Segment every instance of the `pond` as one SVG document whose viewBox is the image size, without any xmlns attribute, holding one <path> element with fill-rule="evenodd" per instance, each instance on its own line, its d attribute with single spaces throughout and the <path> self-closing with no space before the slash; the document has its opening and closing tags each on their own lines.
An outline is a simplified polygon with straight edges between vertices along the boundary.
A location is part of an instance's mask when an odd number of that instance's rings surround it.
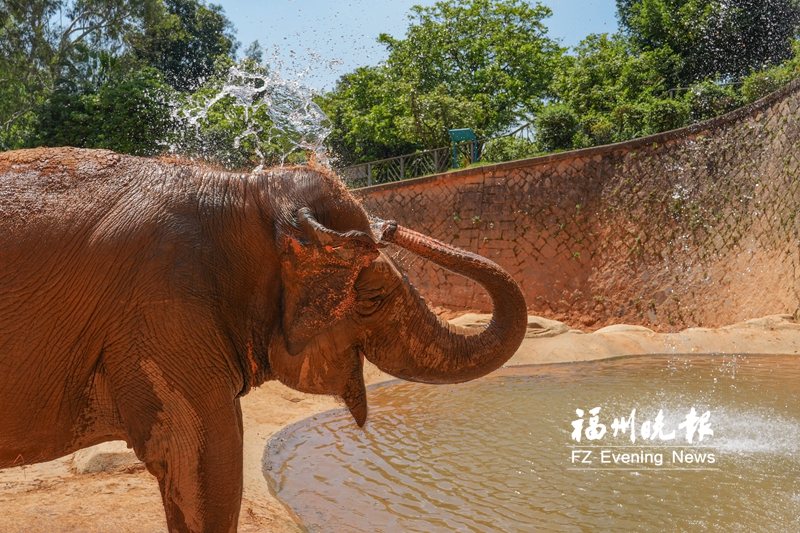
<svg viewBox="0 0 800 533">
<path fill-rule="evenodd" d="M 471 383 L 448 386 L 397 383 L 372 389 L 369 393 L 370 412 L 367 426 L 361 431 L 345 411 L 328 412 L 291 426 L 272 439 L 265 455 L 265 474 L 277 493 L 313 532 L 489 532 L 700 531 L 795 532 L 800 530 L 800 358 L 781 356 L 646 356 L 587 363 L 508 368 Z"/>
</svg>

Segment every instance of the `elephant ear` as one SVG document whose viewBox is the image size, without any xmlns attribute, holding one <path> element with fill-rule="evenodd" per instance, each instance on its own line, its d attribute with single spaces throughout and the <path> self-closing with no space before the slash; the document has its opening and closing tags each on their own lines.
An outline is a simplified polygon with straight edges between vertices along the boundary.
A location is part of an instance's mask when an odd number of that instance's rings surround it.
<svg viewBox="0 0 800 533">
<path fill-rule="evenodd" d="M 334 325 L 354 311 L 357 301 L 354 285 L 360 271 L 378 257 L 380 246 L 370 235 L 359 231 L 340 233 L 326 228 L 315 219 L 308 208 L 301 208 L 297 215 L 301 231 L 299 235 L 285 235 L 282 240 L 281 267 L 282 279 L 284 283 L 282 324 L 288 352 L 292 355 L 299 354 L 312 338 L 325 329 Z"/>
</svg>

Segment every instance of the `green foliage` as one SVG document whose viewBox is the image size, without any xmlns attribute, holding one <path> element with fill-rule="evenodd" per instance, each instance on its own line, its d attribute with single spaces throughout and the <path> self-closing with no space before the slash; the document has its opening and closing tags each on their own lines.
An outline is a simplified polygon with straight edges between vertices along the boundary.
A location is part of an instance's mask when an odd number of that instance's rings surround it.
<svg viewBox="0 0 800 533">
<path fill-rule="evenodd" d="M 114 56 L 124 49 L 126 36 L 148 21 L 155 11 L 160 0 L 27 0 L 0 2 L 0 76 L 0 149 L 18 148 L 24 145 L 34 123 L 34 110 L 54 91 L 61 80 L 70 80 L 79 86 L 91 81 L 94 71 L 90 68 L 89 59 L 99 57 L 101 50 Z"/>
<path fill-rule="evenodd" d="M 681 99 L 659 98 L 654 97 L 649 99 L 635 103 L 624 103 L 607 113 L 595 112 L 585 116 L 581 119 L 579 128 L 572 140 L 572 147 L 577 148 L 582 148 L 624 141 L 643 136 L 679 128 L 687 125 L 690 121 L 691 106 Z"/>
<path fill-rule="evenodd" d="M 645 126 L 645 119 L 647 108 L 646 104 L 623 104 L 614 109 L 610 116 L 616 127 L 616 131 L 614 137 L 614 141 L 622 141 L 627 140 L 644 135 L 647 128 Z"/>
<path fill-rule="evenodd" d="M 710 80 L 705 80 L 691 86 L 685 96 L 685 100 L 690 107 L 690 114 L 692 121 L 697 122 L 710 119 L 736 109 L 742 105 L 742 99 L 733 85 L 714 82 Z"/>
<path fill-rule="evenodd" d="M 259 64 L 263 63 L 263 51 L 261 46 L 258 40 L 254 40 L 250 45 L 248 45 L 244 52 L 245 58 L 251 61 Z"/>
<path fill-rule="evenodd" d="M 614 133 L 615 135 L 614 125 L 609 118 L 600 116 L 590 124 L 588 130 L 594 145 L 599 145 L 612 143 L 614 140 Z"/>
<path fill-rule="evenodd" d="M 572 148 L 573 137 L 578 132 L 579 122 L 577 117 L 570 107 L 562 104 L 552 104 L 543 108 L 538 115 L 535 122 L 536 134 L 536 143 L 540 150 L 547 152 Z"/>
<path fill-rule="evenodd" d="M 411 116 L 402 117 L 398 122 L 401 135 L 409 139 L 421 138 L 425 146 L 429 149 L 446 146 L 451 142 L 447 130 L 459 127 L 465 124 L 475 125 L 473 129 L 478 136 L 482 137 L 486 136 L 486 131 L 483 126 L 485 117 L 489 111 L 490 102 L 486 95 L 477 95 L 473 100 L 462 95 L 453 95 L 449 90 L 446 84 L 442 83 L 426 93 L 417 93 L 413 88 L 409 88 L 408 99 Z"/>
<path fill-rule="evenodd" d="M 482 150 L 481 157 L 481 161 L 487 163 L 497 163 L 534 157 L 542 153 L 534 142 L 523 138 L 509 137 L 501 137 L 487 141 Z"/>
<path fill-rule="evenodd" d="M 544 21 L 551 14 L 549 8 L 521 0 L 442 0 L 429 7 L 413 6 L 404 38 L 380 35 L 389 58 L 378 66 L 361 68 L 341 78 L 333 91 L 314 99 L 331 119 L 332 132 L 326 144 L 341 166 L 450 145 L 447 129 L 470 127 L 482 138 L 496 137 L 512 125 L 536 117 L 536 142 L 513 138 L 496 139 L 484 144 L 484 163 L 536 156 L 539 152 L 600 145 L 664 131 L 723 114 L 780 88 L 800 74 L 800 42 L 790 40 L 800 26 L 800 0 L 617 0 L 620 34 L 589 35 L 569 56 L 548 36 Z M 220 7 L 201 0 L 0 0 L 0 150 L 31 146 L 69 145 L 104 148 L 144 155 L 160 153 L 168 145 L 233 169 L 281 161 L 305 133 L 291 132 L 263 107 L 248 107 L 231 96 L 216 98 L 238 45 L 233 28 Z M 259 42 L 253 42 L 238 65 L 242 71 L 268 76 Z M 176 117 L 174 101 L 195 118 Z M 266 93 L 259 88 L 252 97 L 259 99 Z"/>
<path fill-rule="evenodd" d="M 136 56 L 162 72 L 167 82 L 176 90 L 185 92 L 195 90 L 215 74 L 219 63 L 229 65 L 238 45 L 235 39 L 233 26 L 223 13 L 221 6 L 211 4 L 207 5 L 200 0 L 164 0 L 164 7 L 159 17 L 147 26 L 143 34 L 137 35 L 132 40 Z"/>
<path fill-rule="evenodd" d="M 609 144 L 614 142 L 616 131 L 615 125 L 606 114 L 590 114 L 582 117 L 580 123 L 580 128 L 573 138 L 573 147 L 577 149 L 590 147 L 592 146 Z"/>
<path fill-rule="evenodd" d="M 152 155 L 164 151 L 164 140 L 172 129 L 173 124 L 169 102 L 172 91 L 163 81 L 159 72 L 150 68 L 145 68 L 135 73 L 121 73 L 113 75 L 95 91 L 71 91 L 66 85 L 53 93 L 36 109 L 34 127 L 35 135 L 27 141 L 29 146 L 70 146 L 111 149 L 118 152 L 139 155 Z"/>
<path fill-rule="evenodd" d="M 575 48 L 574 53 L 555 74 L 552 89 L 555 96 L 581 114 L 600 112 L 606 113 L 625 103 L 644 101 L 666 90 L 680 68 L 680 60 L 667 49 L 639 53 L 623 35 L 591 34 Z"/>
<path fill-rule="evenodd" d="M 387 46 L 390 55 L 387 63 L 395 80 L 404 80 L 414 91 L 410 94 L 425 95 L 437 92 L 440 96 L 447 95 L 463 102 L 475 101 L 484 108 L 484 113 L 471 124 L 447 124 L 447 127 L 471 127 L 491 135 L 500 131 L 536 107 L 537 99 L 547 91 L 550 76 L 562 51 L 555 42 L 546 37 L 547 29 L 541 21 L 551 15 L 551 10 L 541 5 L 532 6 L 519 0 L 449 0 L 437 2 L 433 7 L 413 6 L 406 39 L 399 40 L 382 33 L 378 40 Z M 430 148 L 446 145 L 446 132 L 439 130 L 437 138 L 423 132 L 423 142 Z M 415 102 L 411 102 L 412 112 L 422 114 L 425 110 L 416 108 Z"/>
<path fill-rule="evenodd" d="M 223 66 L 231 64 L 236 45 L 232 35 L 232 27 L 219 6 L 207 6 L 200 0 L 31 0 L 27 2 L 0 2 L 0 55 L 7 59 L 0 63 L 0 150 L 30 146 L 74 146 L 112 149 L 119 152 L 143 155 L 159 154 L 170 142 L 175 126 L 170 103 L 176 96 L 169 83 L 182 90 L 195 88 Z"/>
<path fill-rule="evenodd" d="M 332 131 L 325 143 L 337 159 L 338 165 L 345 166 L 405 154 L 424 148 L 419 138 L 409 126 L 411 114 L 408 105 L 408 100 L 404 98 L 397 86 L 389 79 L 386 67 L 363 67 L 341 77 L 333 91 L 317 98 L 316 101 L 331 120 Z"/>
<path fill-rule="evenodd" d="M 377 67 L 363 68 L 343 77 L 332 92 L 320 100 L 320 104 L 333 121 L 334 129 L 327 143 L 343 164 L 403 154 L 411 148 L 436 148 L 450 144 L 447 129 L 470 127 L 481 136 L 495 136 L 532 112 L 539 104 L 539 99 L 547 93 L 551 74 L 558 64 L 563 50 L 552 40 L 546 37 L 546 28 L 542 21 L 551 14 L 549 9 L 540 5 L 532 6 L 520 0 L 445 0 L 430 7 L 414 6 L 410 18 L 410 24 L 404 40 L 382 34 L 378 40 L 388 48 L 388 60 Z"/>
<path fill-rule="evenodd" d="M 741 96 L 744 103 L 749 103 L 759 99 L 777 90 L 786 84 L 800 76 L 800 40 L 792 40 L 792 47 L 793 57 L 779 65 L 768 68 L 761 71 L 754 71 L 744 79 L 741 91 Z"/>
<path fill-rule="evenodd" d="M 305 161 L 305 150 L 316 150 L 329 130 L 328 119 L 313 100 L 313 91 L 290 80 L 285 80 L 270 70 L 269 66 L 261 65 L 252 54 L 227 71 L 225 76 L 216 77 L 193 93 L 181 93 L 175 114 L 181 124 L 176 130 L 177 135 L 171 146 L 181 154 L 204 159 L 229 169 L 246 170 L 259 165 L 277 165 L 285 162 L 298 163 Z"/>
<path fill-rule="evenodd" d="M 753 102 L 779 89 L 793 79 L 785 74 L 787 73 L 782 69 L 776 68 L 754 73 L 745 78 L 741 90 L 743 101 L 748 103 Z"/>
<path fill-rule="evenodd" d="M 617 0 L 618 16 L 621 27 L 643 51 L 652 51 L 667 48 L 683 59 L 680 75 L 681 83 L 686 84 L 705 79 L 740 79 L 754 70 L 760 70 L 765 66 L 778 64 L 792 56 L 789 39 L 795 35 L 800 24 L 800 2 L 795 0 L 666 0 Z"/>
<path fill-rule="evenodd" d="M 190 95 L 185 95 L 181 105 L 182 110 L 202 109 L 204 116 L 196 117 L 194 125 L 187 121 L 181 129 L 181 137 L 175 142 L 180 154 L 192 157 L 196 157 L 232 170 L 241 170 L 250 169 L 262 163 L 271 165 L 280 164 L 282 154 L 289 151 L 290 147 L 279 145 L 280 139 L 273 143 L 269 136 L 265 139 L 258 135 L 241 135 L 250 128 L 262 132 L 269 132 L 273 125 L 265 107 L 249 110 L 241 106 L 237 106 L 233 97 L 227 94 L 206 108 L 205 106 L 216 98 L 222 80 L 215 80 Z M 195 115 L 191 112 L 184 111 L 184 116 Z"/>
<path fill-rule="evenodd" d="M 800 44 L 794 44 L 794 57 L 777 66 L 754 72 L 745 78 L 741 90 L 717 77 L 694 82 L 687 88 L 679 88 L 688 58 L 673 52 L 670 43 L 648 48 L 637 35 L 625 34 L 588 36 L 565 61 L 562 69 L 554 77 L 552 92 L 559 102 L 573 110 L 580 118 L 580 126 L 572 139 L 572 147 L 579 148 L 624 141 L 645 135 L 666 131 L 723 114 L 779 88 L 800 73 Z M 619 11 L 623 16 L 640 15 L 660 5 L 660 0 L 627 2 L 627 7 Z"/>
<path fill-rule="evenodd" d="M 645 125 L 644 130 L 644 134 L 653 134 L 680 128 L 688 124 L 690 112 L 690 106 L 684 101 L 673 99 L 665 99 L 661 100 L 654 100 L 644 108 L 644 121 Z"/>
<path fill-rule="evenodd" d="M 688 104 L 666 97 L 671 84 L 677 80 L 682 61 L 667 48 L 641 52 L 625 35 L 589 35 L 583 40 L 561 70 L 556 73 L 553 83 L 553 92 L 560 102 L 581 117 L 579 126 L 572 132 L 571 143 L 566 141 L 568 129 L 557 145 L 561 148 L 573 147 L 581 148 L 621 141 L 682 126 L 688 121 Z"/>
</svg>

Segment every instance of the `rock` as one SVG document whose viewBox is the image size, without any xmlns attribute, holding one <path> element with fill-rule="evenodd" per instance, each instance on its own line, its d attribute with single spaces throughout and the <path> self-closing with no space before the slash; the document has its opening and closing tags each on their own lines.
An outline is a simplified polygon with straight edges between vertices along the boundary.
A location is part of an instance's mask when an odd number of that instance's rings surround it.
<svg viewBox="0 0 800 533">
<path fill-rule="evenodd" d="M 595 334 L 612 333 L 636 333 L 651 334 L 655 333 L 653 330 L 642 326 L 622 324 L 617 324 L 615 325 L 607 326 L 600 329 L 594 332 Z"/>
<path fill-rule="evenodd" d="M 656 292 L 653 294 L 653 299 L 657 305 L 661 305 L 667 298 L 667 294 L 665 290 L 661 290 Z"/>
<path fill-rule="evenodd" d="M 750 319 L 743 322 L 721 328 L 722 330 L 743 329 L 752 329 L 769 331 L 774 330 L 791 330 L 795 331 L 800 330 L 800 324 L 794 322 L 794 315 L 782 314 L 777 315 L 772 315 L 760 318 Z"/>
<path fill-rule="evenodd" d="M 525 338 L 542 338 L 553 337 L 570 331 L 570 328 L 564 323 L 557 321 L 535 316 L 529 316 Z M 488 314 L 482 314 L 468 313 L 450 321 L 454 325 L 477 328 L 486 326 L 490 322 L 492 315 Z"/>
<path fill-rule="evenodd" d="M 533 316 L 529 316 L 525 338 L 544 338 L 557 336 L 570 331 L 570 327 L 561 322 Z"/>
<path fill-rule="evenodd" d="M 99 472 L 128 472 L 144 468 L 144 464 L 138 459 L 132 449 L 129 449 L 124 441 L 111 441 L 78 451 L 73 455 L 72 468 L 77 474 L 83 474 Z"/>
</svg>

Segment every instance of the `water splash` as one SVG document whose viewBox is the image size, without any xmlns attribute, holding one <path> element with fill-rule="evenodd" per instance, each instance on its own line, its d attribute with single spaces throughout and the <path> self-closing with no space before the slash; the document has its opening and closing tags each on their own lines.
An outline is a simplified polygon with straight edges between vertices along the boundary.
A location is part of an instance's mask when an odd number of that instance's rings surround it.
<svg viewBox="0 0 800 533">
<path fill-rule="evenodd" d="M 208 85 L 173 105 L 173 117 L 179 125 L 176 139 L 170 146 L 171 152 L 203 158 L 231 168 L 250 166 L 257 160 L 256 172 L 265 165 L 305 162 L 307 152 L 320 164 L 329 165 L 323 142 L 331 131 L 330 120 L 314 101 L 317 91 L 303 84 L 303 77 L 310 71 L 310 66 L 300 72 L 289 75 L 283 74 L 283 64 L 274 56 L 265 64 L 249 58 L 230 68 L 224 78 L 212 81 Z"/>
<path fill-rule="evenodd" d="M 790 419 L 769 409 L 763 409 L 753 408 L 745 411 L 729 408 L 719 408 L 714 413 L 716 425 L 726 430 L 722 436 L 715 436 L 714 443 L 716 449 L 722 452 L 735 453 L 741 455 L 768 454 L 777 456 L 796 457 L 800 449 L 800 424 L 795 420 Z"/>
</svg>

